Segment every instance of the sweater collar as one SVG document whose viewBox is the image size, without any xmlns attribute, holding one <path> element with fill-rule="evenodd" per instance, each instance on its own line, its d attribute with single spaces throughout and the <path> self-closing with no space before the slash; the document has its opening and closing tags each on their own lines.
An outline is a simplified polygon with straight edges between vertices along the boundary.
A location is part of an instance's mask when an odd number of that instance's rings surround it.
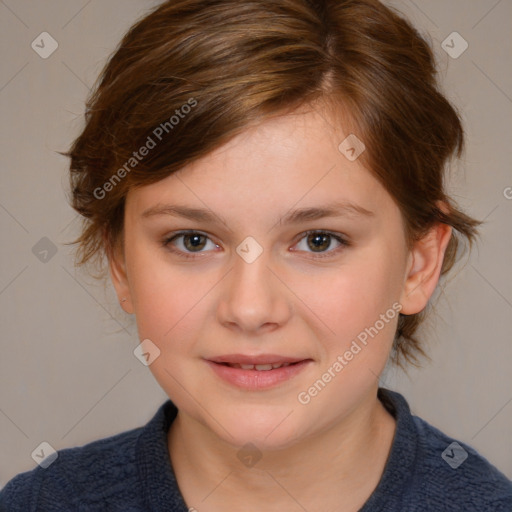
<svg viewBox="0 0 512 512">
<path fill-rule="evenodd" d="M 171 400 L 167 400 L 158 410 L 152 419 L 143 429 L 137 443 L 136 454 L 139 476 L 142 483 L 144 503 L 148 510 L 155 512 L 165 512 L 173 510 L 186 512 L 188 509 L 179 490 L 168 452 L 167 435 L 170 426 L 176 417 L 178 411 Z"/>
<path fill-rule="evenodd" d="M 403 489 L 407 488 L 409 480 L 414 477 L 414 469 L 416 465 L 418 441 L 416 429 L 407 401 L 401 394 L 384 388 L 379 388 L 378 397 L 388 411 L 392 414 L 396 421 L 396 430 L 388 458 L 381 478 L 376 488 L 362 507 L 359 512 L 370 512 L 385 509 L 385 505 L 391 496 L 395 498 L 403 494 Z"/>
</svg>

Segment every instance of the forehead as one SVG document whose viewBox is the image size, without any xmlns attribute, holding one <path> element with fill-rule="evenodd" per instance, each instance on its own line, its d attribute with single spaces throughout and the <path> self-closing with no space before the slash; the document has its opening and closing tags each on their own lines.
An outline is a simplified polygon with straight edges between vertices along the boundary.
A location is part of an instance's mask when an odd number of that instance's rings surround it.
<svg viewBox="0 0 512 512">
<path fill-rule="evenodd" d="M 170 202 L 211 209 L 218 212 L 255 215 L 254 221 L 266 211 L 278 213 L 293 207 L 320 206 L 325 203 L 350 202 L 370 211 L 390 207 L 391 198 L 383 187 L 358 160 L 350 161 L 338 147 L 349 134 L 327 117 L 324 112 L 310 111 L 273 117 L 247 129 L 226 144 L 157 183 L 131 190 L 126 205 L 140 213 L 157 204 L 164 204 Z"/>
</svg>

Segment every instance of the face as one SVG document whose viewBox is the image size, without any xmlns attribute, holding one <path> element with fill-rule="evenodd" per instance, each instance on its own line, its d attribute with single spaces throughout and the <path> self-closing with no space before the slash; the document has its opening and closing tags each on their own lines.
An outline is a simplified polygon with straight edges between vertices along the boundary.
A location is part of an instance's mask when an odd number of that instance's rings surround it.
<svg viewBox="0 0 512 512">
<path fill-rule="evenodd" d="M 126 311 L 135 313 L 140 340 L 148 339 L 161 351 L 149 369 L 180 411 L 222 439 L 239 447 L 250 441 L 262 448 L 280 448 L 324 431 L 342 421 L 377 388 L 377 378 L 388 359 L 400 309 L 407 300 L 405 286 L 411 266 L 400 210 L 385 189 L 357 160 L 351 161 L 337 148 L 348 134 L 334 129 L 315 111 L 270 119 L 240 135 L 221 148 L 158 183 L 129 191 L 126 202 L 124 251 L 112 274 L 119 295 L 127 298 Z"/>
</svg>

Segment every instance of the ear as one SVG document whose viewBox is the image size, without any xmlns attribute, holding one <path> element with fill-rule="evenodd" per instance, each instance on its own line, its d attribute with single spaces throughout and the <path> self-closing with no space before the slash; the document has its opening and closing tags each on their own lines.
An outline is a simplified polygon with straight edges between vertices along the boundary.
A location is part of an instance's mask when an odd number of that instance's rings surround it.
<svg viewBox="0 0 512 512">
<path fill-rule="evenodd" d="M 439 279 L 446 249 L 452 234 L 452 230 L 451 226 L 441 223 L 436 223 L 424 237 L 415 243 L 410 253 L 409 258 L 408 269 L 400 301 L 402 305 L 401 313 L 405 315 L 409 315 L 418 313 L 423 310 L 426 306 L 435 289 Z"/>
<path fill-rule="evenodd" d="M 121 243 L 114 246 L 107 237 L 104 236 L 106 247 L 108 247 L 107 254 L 110 276 L 118 297 L 119 303 L 124 311 L 130 314 L 134 313 L 129 283 L 127 275 L 123 248 Z"/>
</svg>

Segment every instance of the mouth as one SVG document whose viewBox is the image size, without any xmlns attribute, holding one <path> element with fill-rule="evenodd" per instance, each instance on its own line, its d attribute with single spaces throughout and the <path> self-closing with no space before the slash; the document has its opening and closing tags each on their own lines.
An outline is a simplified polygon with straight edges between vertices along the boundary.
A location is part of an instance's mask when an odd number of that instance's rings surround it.
<svg viewBox="0 0 512 512">
<path fill-rule="evenodd" d="M 307 359 L 293 358 L 275 355 L 260 355 L 256 356 L 236 355 L 231 355 L 211 358 L 206 360 L 216 375 L 226 382 L 236 387 L 251 390 L 259 390 L 275 387 L 293 378 L 300 373 L 313 362 L 312 359 Z"/>
</svg>

